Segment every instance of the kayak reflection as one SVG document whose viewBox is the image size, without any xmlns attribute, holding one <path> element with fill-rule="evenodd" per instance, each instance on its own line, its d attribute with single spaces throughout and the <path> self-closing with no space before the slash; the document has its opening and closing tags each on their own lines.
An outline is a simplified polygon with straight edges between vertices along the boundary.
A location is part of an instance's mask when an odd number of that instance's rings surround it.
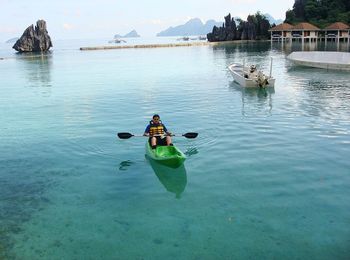
<svg viewBox="0 0 350 260">
<path fill-rule="evenodd" d="M 176 198 L 180 198 L 180 196 L 183 192 L 185 189 L 187 182 L 187 175 L 186 170 L 183 164 L 182 164 L 177 168 L 168 167 L 164 165 L 159 163 L 151 158 L 147 156 L 146 157 L 159 180 L 163 185 L 166 189 L 168 191 L 175 194 Z"/>
<path fill-rule="evenodd" d="M 184 154 L 188 157 L 189 157 L 198 153 L 198 152 L 197 148 L 188 148 Z"/>
<path fill-rule="evenodd" d="M 126 171 L 133 163 L 132 161 L 128 160 L 124 161 L 122 161 L 119 165 L 119 170 L 122 171 Z"/>
</svg>

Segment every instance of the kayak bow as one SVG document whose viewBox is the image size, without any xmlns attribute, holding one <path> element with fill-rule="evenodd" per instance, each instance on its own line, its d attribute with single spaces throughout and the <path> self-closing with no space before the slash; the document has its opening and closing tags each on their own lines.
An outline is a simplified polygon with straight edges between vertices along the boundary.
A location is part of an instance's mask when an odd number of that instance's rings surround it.
<svg viewBox="0 0 350 260">
<path fill-rule="evenodd" d="M 167 166 L 173 167 L 177 167 L 181 165 L 185 160 L 186 159 L 186 155 L 182 152 L 175 146 L 159 146 L 159 145 L 154 149 L 152 149 L 149 143 L 150 142 L 146 142 L 146 146 L 145 147 L 147 156 L 156 161 Z"/>
</svg>

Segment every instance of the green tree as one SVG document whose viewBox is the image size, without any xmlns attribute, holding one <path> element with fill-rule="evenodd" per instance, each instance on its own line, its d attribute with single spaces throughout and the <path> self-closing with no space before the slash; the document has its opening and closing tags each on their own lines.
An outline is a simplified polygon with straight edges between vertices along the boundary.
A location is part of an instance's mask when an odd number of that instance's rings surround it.
<svg viewBox="0 0 350 260">
<path fill-rule="evenodd" d="M 286 11 L 286 17 L 285 22 L 288 23 L 293 23 L 295 20 L 295 15 L 294 11 L 289 9 L 289 10 Z"/>
<path fill-rule="evenodd" d="M 295 0 L 292 10 L 288 10 L 286 13 L 286 17 L 285 22 L 293 24 L 300 22 L 306 21 L 311 22 L 316 25 L 322 27 L 334 22 L 338 22 L 350 23 L 350 0 Z"/>
<path fill-rule="evenodd" d="M 305 14 L 305 21 L 309 21 L 315 19 L 320 19 L 321 17 L 321 5 L 319 1 L 315 0 L 308 0 L 305 5 L 304 16 Z"/>
<path fill-rule="evenodd" d="M 293 10 L 296 18 L 299 19 L 304 20 L 305 18 L 305 5 L 307 0 L 295 0 L 295 2 L 293 6 Z"/>
</svg>

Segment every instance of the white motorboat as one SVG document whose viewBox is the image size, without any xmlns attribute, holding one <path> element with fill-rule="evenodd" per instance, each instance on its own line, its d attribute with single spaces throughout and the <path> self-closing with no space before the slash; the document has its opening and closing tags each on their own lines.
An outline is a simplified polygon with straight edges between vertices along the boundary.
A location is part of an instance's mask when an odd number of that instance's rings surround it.
<svg viewBox="0 0 350 260">
<path fill-rule="evenodd" d="M 262 71 L 257 69 L 255 65 L 247 66 L 237 63 L 230 64 L 228 67 L 234 79 L 237 83 L 243 87 L 274 87 L 275 82 L 275 78 L 273 78 L 271 74 L 272 72 L 272 60 L 271 58 L 270 70 L 270 74 L 269 76 L 265 75 Z"/>
<path fill-rule="evenodd" d="M 304 66 L 320 68 L 326 69 L 341 70 L 350 71 L 350 53 L 346 52 L 335 52 L 313 51 L 308 52 L 306 51 L 301 51 L 299 52 L 293 52 L 287 56 L 287 59 L 291 60 L 294 64 Z"/>
<path fill-rule="evenodd" d="M 185 36 L 180 38 L 176 39 L 179 41 L 188 41 L 191 39 L 187 36 Z"/>
<path fill-rule="evenodd" d="M 126 41 L 121 39 L 115 38 L 117 39 L 110 40 L 109 43 L 126 43 Z"/>
</svg>

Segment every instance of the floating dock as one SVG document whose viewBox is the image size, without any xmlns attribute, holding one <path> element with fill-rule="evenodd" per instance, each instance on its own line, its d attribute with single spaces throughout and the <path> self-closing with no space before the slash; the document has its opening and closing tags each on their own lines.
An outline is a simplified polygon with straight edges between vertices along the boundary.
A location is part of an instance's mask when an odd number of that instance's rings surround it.
<svg viewBox="0 0 350 260">
<path fill-rule="evenodd" d="M 350 71 L 350 53 L 346 52 L 330 52 L 316 51 L 306 52 L 293 52 L 286 57 L 297 65 L 326 69 Z"/>
</svg>

